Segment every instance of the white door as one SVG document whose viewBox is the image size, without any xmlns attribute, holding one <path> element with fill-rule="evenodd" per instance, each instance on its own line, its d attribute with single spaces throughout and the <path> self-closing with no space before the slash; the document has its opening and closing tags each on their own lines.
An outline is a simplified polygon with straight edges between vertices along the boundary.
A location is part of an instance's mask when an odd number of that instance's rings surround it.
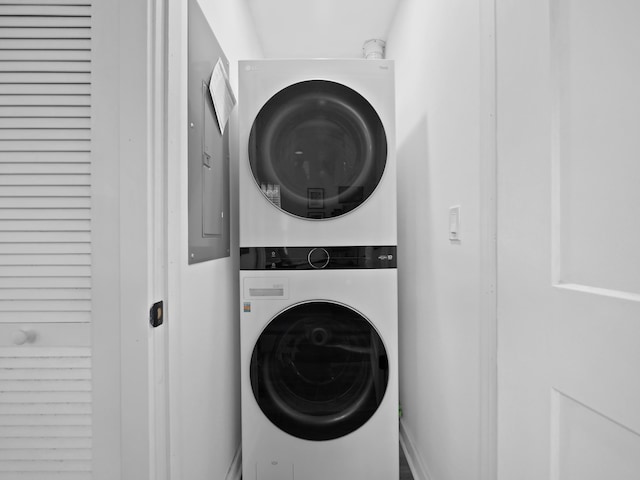
<svg viewBox="0 0 640 480">
<path fill-rule="evenodd" d="M 148 183 L 147 81 L 147 2 L 67 0 L 18 0 L 0 5 L 0 477 L 4 480 L 122 480 L 151 478 L 151 390 L 152 352 L 148 310 L 155 296 L 150 289 Z M 121 187 L 121 177 L 138 188 Z"/>
<path fill-rule="evenodd" d="M 0 477 L 10 479 L 89 479 L 92 467 L 91 230 L 91 5 L 32 5 L 24 4 L 0 5 L 0 204 Z"/>
<path fill-rule="evenodd" d="M 498 162 L 498 298 L 499 478 L 503 480 L 603 480 L 636 480 L 640 478 L 640 33 L 640 3 L 636 0 L 497 0 Z"/>
</svg>

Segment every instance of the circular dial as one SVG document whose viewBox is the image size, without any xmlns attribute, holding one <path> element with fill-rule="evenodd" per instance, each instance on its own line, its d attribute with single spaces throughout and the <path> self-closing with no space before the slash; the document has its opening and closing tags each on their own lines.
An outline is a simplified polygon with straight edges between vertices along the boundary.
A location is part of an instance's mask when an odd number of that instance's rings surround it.
<svg viewBox="0 0 640 480">
<path fill-rule="evenodd" d="M 326 249 L 322 248 L 313 248 L 308 255 L 308 262 L 313 268 L 317 269 L 321 269 L 325 268 L 328 264 L 330 260 L 330 255 Z"/>
</svg>

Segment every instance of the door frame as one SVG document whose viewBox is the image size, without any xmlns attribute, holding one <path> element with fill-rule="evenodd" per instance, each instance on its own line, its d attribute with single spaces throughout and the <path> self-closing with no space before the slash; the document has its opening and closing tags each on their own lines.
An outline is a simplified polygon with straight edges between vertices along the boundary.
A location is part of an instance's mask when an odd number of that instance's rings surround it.
<svg viewBox="0 0 640 480">
<path fill-rule="evenodd" d="M 497 214 L 497 197 L 498 193 L 497 172 L 498 165 L 497 150 L 497 125 L 496 18 L 496 0 L 480 0 L 480 7 L 480 143 L 479 147 L 480 155 L 480 265 L 481 276 L 479 288 L 480 300 L 480 398 L 479 479 L 484 480 L 497 480 L 497 447 L 498 443 L 497 412 L 498 399 L 497 366 L 498 341 L 497 336 L 498 315 L 497 296 L 497 237 L 498 233 Z"/>
<path fill-rule="evenodd" d="M 165 327 L 153 329 L 148 322 L 151 303 L 163 299 L 166 291 L 166 204 L 165 200 L 166 164 L 165 73 L 166 45 L 165 40 L 166 0 L 137 1 L 117 0 L 112 2 L 95 1 L 92 8 L 92 217 L 92 256 L 93 432 L 93 472 L 95 480 L 134 479 L 168 479 L 168 431 Z"/>
</svg>

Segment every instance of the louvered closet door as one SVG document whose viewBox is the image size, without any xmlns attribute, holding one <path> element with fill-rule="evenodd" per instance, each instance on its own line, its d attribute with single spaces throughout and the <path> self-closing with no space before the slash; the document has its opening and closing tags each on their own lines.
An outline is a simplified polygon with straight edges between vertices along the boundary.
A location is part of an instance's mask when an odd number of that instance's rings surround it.
<svg viewBox="0 0 640 480">
<path fill-rule="evenodd" d="M 91 131 L 91 8 L 87 1 L 63 0 L 14 0 L 0 4 L 0 478 L 4 480 L 91 479 L 91 358 L 90 335 L 91 309 L 91 184 L 90 173 Z"/>
</svg>

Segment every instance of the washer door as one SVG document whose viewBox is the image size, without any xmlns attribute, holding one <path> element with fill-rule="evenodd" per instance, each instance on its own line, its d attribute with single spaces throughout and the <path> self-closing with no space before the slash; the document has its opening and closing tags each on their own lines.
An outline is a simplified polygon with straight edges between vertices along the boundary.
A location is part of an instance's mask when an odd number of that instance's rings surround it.
<svg viewBox="0 0 640 480">
<path fill-rule="evenodd" d="M 280 91 L 265 104 L 256 117 L 250 133 L 249 146 L 249 161 L 255 180 L 269 201 L 287 213 L 306 219 L 322 219 L 340 216 L 358 207 L 373 193 L 383 174 L 387 157 L 386 135 L 380 118 L 369 102 L 357 92 L 339 83 L 321 80 L 312 80 L 294 84 Z"/>
<path fill-rule="evenodd" d="M 272 320 L 261 334 L 254 348 L 250 368 L 251 385 L 258 405 L 270 421 L 282 430 L 297 437 L 310 440 L 330 440 L 349 434 L 359 428 L 374 414 L 381 402 L 387 386 L 389 369 L 386 351 L 380 337 L 369 321 L 353 309 L 335 303 L 315 301 L 296 305 L 281 313 Z"/>
</svg>

